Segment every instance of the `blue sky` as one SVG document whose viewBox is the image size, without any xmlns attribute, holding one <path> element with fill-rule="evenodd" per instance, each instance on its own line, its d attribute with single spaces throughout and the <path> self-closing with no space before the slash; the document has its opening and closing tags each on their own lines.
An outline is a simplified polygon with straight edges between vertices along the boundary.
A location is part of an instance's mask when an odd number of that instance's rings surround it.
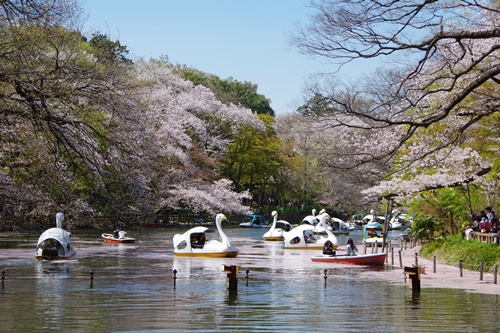
<svg viewBox="0 0 500 333">
<path fill-rule="evenodd" d="M 297 24 L 306 24 L 312 11 L 307 5 L 309 0 L 119 0 L 83 0 L 83 8 L 87 16 L 85 30 L 89 32 L 97 30 L 128 47 L 131 57 L 158 58 L 162 55 L 167 56 L 172 63 L 180 63 L 223 78 L 231 77 L 238 81 L 249 81 L 258 85 L 258 92 L 271 100 L 271 106 L 277 114 L 292 113 L 303 99 L 302 89 L 309 75 L 321 71 L 326 71 L 326 65 L 319 60 L 300 54 L 297 49 L 290 47 L 288 41 Z"/>
</svg>

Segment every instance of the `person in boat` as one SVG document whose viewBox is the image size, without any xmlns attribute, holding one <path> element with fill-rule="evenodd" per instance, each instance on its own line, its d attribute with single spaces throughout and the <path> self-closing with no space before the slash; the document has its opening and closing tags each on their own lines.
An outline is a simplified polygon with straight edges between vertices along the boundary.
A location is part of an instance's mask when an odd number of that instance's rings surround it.
<svg viewBox="0 0 500 333">
<path fill-rule="evenodd" d="M 323 254 L 330 255 L 335 255 L 336 253 L 336 252 L 333 248 L 333 243 L 329 240 L 328 240 L 324 243 Z"/>
<path fill-rule="evenodd" d="M 351 237 L 347 241 L 347 246 L 346 248 L 348 257 L 349 256 L 356 256 L 358 250 Z"/>
<path fill-rule="evenodd" d="M 118 227 L 116 227 L 113 232 L 113 238 L 119 238 L 119 236 L 120 228 Z"/>
<path fill-rule="evenodd" d="M 378 237 L 378 235 L 374 228 L 370 228 L 367 234 L 367 237 Z"/>
<path fill-rule="evenodd" d="M 191 244 L 193 248 L 203 248 L 206 241 L 205 234 L 203 233 L 201 233 L 198 237 L 193 239 L 192 244 Z"/>
</svg>

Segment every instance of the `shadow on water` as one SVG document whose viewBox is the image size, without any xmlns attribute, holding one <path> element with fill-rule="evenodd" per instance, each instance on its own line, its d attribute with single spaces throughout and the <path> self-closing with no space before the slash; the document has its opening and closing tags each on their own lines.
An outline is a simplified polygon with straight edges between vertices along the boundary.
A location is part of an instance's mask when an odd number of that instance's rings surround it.
<svg viewBox="0 0 500 333">
<path fill-rule="evenodd" d="M 391 283 L 372 277 L 373 268 L 312 263 L 310 258 L 316 251 L 286 251 L 279 242 L 263 242 L 261 230 L 256 231 L 234 228 L 226 232 L 241 251 L 236 259 L 177 258 L 172 255 L 172 236 L 181 230 L 142 230 L 133 234 L 140 241 L 135 244 L 106 245 L 95 230 L 74 232 L 77 254 L 72 260 L 57 262 L 38 262 L 34 260 L 36 235 L 29 235 L 28 240 L 17 248 L 2 248 L 0 252 L 0 269 L 6 270 L 6 279 L 0 291 L 0 311 L 2 315 L 2 332 L 51 332 L 55 329 L 71 332 L 222 332 L 231 331 L 254 332 L 456 332 L 495 332 L 500 301 L 497 296 L 475 294 L 453 289 L 424 289 L 415 293 L 402 283 Z M 227 274 L 223 270 L 225 265 L 236 265 L 240 267 L 237 290 L 228 290 Z M 483 304 L 488 304 L 489 311 L 484 311 Z M 94 273 L 91 287 L 90 272 Z M 381 273 L 388 268 L 379 267 Z M 174 287 L 174 270 L 177 271 Z"/>
</svg>

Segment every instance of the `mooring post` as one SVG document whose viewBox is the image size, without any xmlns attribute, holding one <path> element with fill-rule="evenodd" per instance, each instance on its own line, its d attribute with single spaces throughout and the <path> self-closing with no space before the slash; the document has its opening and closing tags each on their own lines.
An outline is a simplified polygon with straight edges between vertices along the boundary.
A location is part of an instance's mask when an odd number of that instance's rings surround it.
<svg viewBox="0 0 500 333">
<path fill-rule="evenodd" d="M 416 251 L 415 256 L 415 266 L 418 266 L 418 254 Z"/>
<path fill-rule="evenodd" d="M 480 262 L 480 281 L 484 280 L 483 279 L 484 265 L 484 263 L 482 262 Z"/>
<path fill-rule="evenodd" d="M 433 273 L 436 273 L 436 255 L 434 255 L 433 258 Z"/>
<path fill-rule="evenodd" d="M 248 286 L 249 274 L 249 269 L 246 269 L 246 286 Z"/>
<path fill-rule="evenodd" d="M 174 287 L 176 286 L 176 282 L 177 276 L 176 277 L 177 271 L 176 269 L 173 269 L 173 283 Z"/>
<path fill-rule="evenodd" d="M 324 277 L 323 275 L 324 279 L 324 285 L 326 288 L 327 282 L 327 269 L 324 269 Z"/>
<path fill-rule="evenodd" d="M 367 244 L 365 241 L 363 248 L 363 254 L 366 254 L 367 252 Z"/>
<path fill-rule="evenodd" d="M 5 275 L 5 271 L 3 270 L 2 269 L 1 274 L 2 288 L 4 285 Z"/>
<path fill-rule="evenodd" d="M 239 268 L 239 266 L 232 265 L 230 266 L 224 265 L 224 272 L 227 273 L 228 289 L 231 290 L 237 290 L 237 279 Z"/>
<path fill-rule="evenodd" d="M 90 274 L 90 288 L 93 288 L 93 281 L 94 277 L 94 273 L 91 269 Z"/>
<path fill-rule="evenodd" d="M 463 261 L 461 260 L 460 259 L 459 263 L 460 277 L 463 277 Z"/>
<path fill-rule="evenodd" d="M 405 266 L 404 270 L 405 278 L 405 283 L 406 281 L 406 274 L 408 274 L 410 279 L 410 286 L 413 291 L 418 291 L 421 289 L 420 278 L 421 270 L 419 266 L 409 267 Z"/>
</svg>

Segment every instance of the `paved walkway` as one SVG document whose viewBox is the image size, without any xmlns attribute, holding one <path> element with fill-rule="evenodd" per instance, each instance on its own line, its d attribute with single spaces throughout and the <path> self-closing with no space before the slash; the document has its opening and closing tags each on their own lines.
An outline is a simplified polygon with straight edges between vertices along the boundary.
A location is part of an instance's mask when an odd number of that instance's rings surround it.
<svg viewBox="0 0 500 333">
<path fill-rule="evenodd" d="M 425 266 L 425 274 L 421 274 L 421 289 L 430 288 L 450 288 L 467 290 L 480 293 L 500 295 L 500 279 L 497 275 L 497 284 L 494 283 L 495 278 L 492 273 L 483 273 L 482 281 L 480 278 L 480 272 L 476 271 L 462 270 L 462 277 L 458 267 L 448 266 L 436 260 L 436 271 L 434 274 L 434 265 L 433 260 L 429 260 L 417 255 L 418 266 Z M 378 276 L 390 281 L 405 283 L 403 269 L 400 269 L 399 248 L 394 248 L 394 265 L 395 269 L 389 269 L 383 272 L 374 272 L 369 274 L 384 274 L 384 276 Z M 420 254 L 421 245 L 410 249 L 409 242 L 406 249 L 401 249 L 402 266 L 412 267 L 416 262 L 416 253 Z M 392 256 L 389 252 L 388 265 L 392 265 Z M 409 287 L 412 283 L 408 277 L 405 284 Z"/>
</svg>

